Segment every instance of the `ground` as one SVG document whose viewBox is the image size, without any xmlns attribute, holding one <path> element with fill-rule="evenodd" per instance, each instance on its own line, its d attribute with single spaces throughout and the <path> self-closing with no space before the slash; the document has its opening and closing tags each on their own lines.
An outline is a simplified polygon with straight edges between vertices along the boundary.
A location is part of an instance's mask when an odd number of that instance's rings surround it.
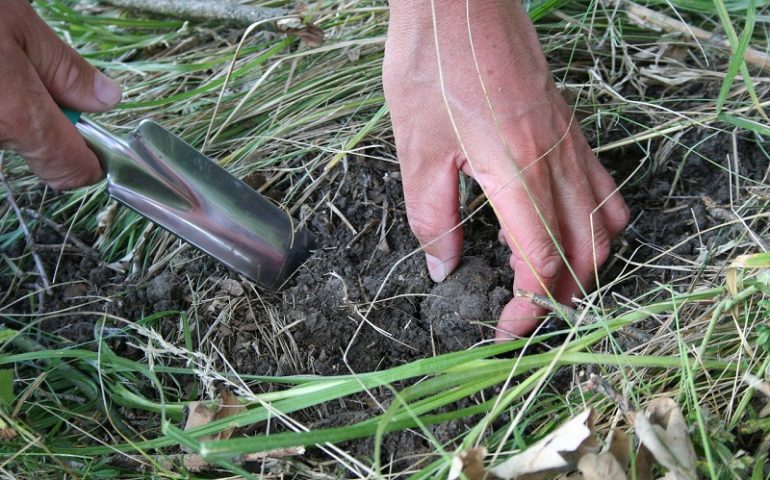
<svg viewBox="0 0 770 480">
<path fill-rule="evenodd" d="M 247 281 L 189 248 L 179 266 L 132 279 L 76 249 L 41 251 L 50 272 L 57 270 L 59 287 L 50 296 L 42 294 L 38 312 L 66 310 L 66 314 L 47 321 L 46 330 L 79 342 L 93 340 L 93 320 L 84 320 L 79 311 L 100 311 L 124 318 L 137 318 L 162 311 L 190 311 L 199 331 L 228 348 L 225 352 L 241 372 L 265 375 L 310 374 L 332 375 L 383 369 L 431 355 L 464 349 L 495 337 L 492 327 L 511 294 L 512 274 L 508 266 L 508 250 L 497 241 L 498 228 L 490 208 L 484 208 L 464 224 L 464 258 L 457 270 L 439 285 L 431 281 L 405 216 L 398 168 L 394 163 L 350 160 L 341 175 L 315 194 L 320 198 L 332 196 L 334 208 L 318 212 L 304 220 L 319 239 L 319 249 L 279 292 L 256 291 L 248 287 L 231 292 L 221 287 L 235 281 L 247 286 Z M 648 290 L 657 282 L 675 284 L 684 277 L 674 266 L 704 262 L 701 254 L 728 240 L 715 231 L 703 233 L 724 220 L 709 213 L 706 196 L 720 209 L 730 204 L 731 195 L 747 195 L 744 189 L 733 192 L 728 167 L 711 162 L 731 154 L 734 147 L 721 135 L 700 144 L 682 165 L 677 163 L 683 152 L 675 148 L 664 165 L 646 167 L 647 174 L 621 189 L 632 211 L 632 222 L 615 243 L 614 257 L 599 274 L 603 282 L 616 277 L 629 261 L 643 263 L 674 246 L 673 254 L 655 261 L 666 268 L 648 269 L 612 287 L 607 296 Z M 762 183 L 768 174 L 766 161 L 754 142 L 737 139 L 743 185 Z M 638 165 L 639 160 L 617 154 L 603 161 L 619 182 Z M 196 304 L 191 278 L 210 275 L 215 295 Z M 35 243 L 59 245 L 63 238 L 51 228 L 37 228 Z M 479 200 L 479 188 L 469 180 L 463 213 L 468 214 L 468 203 Z M 264 329 L 271 329 L 286 341 L 255 340 Z M 173 341 L 176 324 L 162 323 L 162 332 Z M 36 286 L 15 290 L 16 298 L 26 298 Z M 7 250 L 11 256 L 25 247 L 23 238 Z M 87 240 L 94 232 L 70 232 Z M 672 185 L 679 167 L 686 172 Z M 276 343 L 287 346 L 282 352 L 275 351 Z M 269 308 L 256 303 L 262 295 Z M 233 300 L 245 295 L 245 299 L 233 307 Z M 222 316 L 231 307 L 233 315 Z"/>
<path fill-rule="evenodd" d="M 387 8 L 367 6 L 342 13 L 352 16 L 343 27 L 326 17 L 327 46 L 347 46 L 308 54 L 308 46 L 268 32 L 244 48 L 229 87 L 218 90 L 241 36 L 236 32 L 179 22 L 137 23 L 132 33 L 159 30 L 173 40 L 110 36 L 118 46 L 91 54 L 132 86 L 122 111 L 101 118 L 115 127 L 150 115 L 197 146 L 207 141 L 207 154 L 287 208 L 319 238 L 319 249 L 278 292 L 264 291 L 201 253 L 107 201 L 98 191 L 84 194 L 47 191 L 10 159 L 4 169 L 16 201 L 32 231 L 33 245 L 23 236 L 11 204 L 0 202 L 0 321 L 34 343 L 14 344 L 9 351 L 29 355 L 14 361 L 16 394 L 25 401 L 16 412 L 31 430 L 48 434 L 46 447 L 65 451 L 58 457 L 71 461 L 66 447 L 118 443 L 115 426 L 104 420 L 101 399 L 67 383 L 55 359 L 62 358 L 103 391 L 137 438 L 165 438 L 157 404 L 213 399 L 222 384 L 242 395 L 284 392 L 286 377 L 300 374 L 299 385 L 322 386 L 327 376 L 378 372 L 493 342 L 493 325 L 512 293 L 507 249 L 498 243 L 498 226 L 476 183 L 464 177 L 460 204 L 465 240 L 462 264 L 441 284 L 433 283 L 406 220 L 399 172 L 387 115 L 374 122 L 382 102 L 379 72 Z M 552 69 L 570 104 L 576 104 L 583 129 L 631 207 L 631 225 L 614 241 L 612 255 L 599 273 L 598 291 L 574 305 L 605 324 L 627 313 L 643 312 L 656 302 L 724 285 L 736 255 L 767 250 L 768 156 L 760 134 L 719 120 L 710 115 L 729 61 L 723 50 L 707 48 L 703 67 L 699 49 L 676 36 L 664 37 L 615 18 L 611 7 L 585 32 L 583 4 L 553 11 L 553 23 L 538 23 Z M 503 387 L 506 378 L 477 388 L 472 378 L 467 396 L 422 413 L 444 414 L 481 405 L 495 394 L 521 387 L 512 406 L 498 415 L 479 441 L 511 450 L 527 446 L 587 404 L 608 413 L 605 423 L 617 423 L 617 406 L 583 391 L 586 374 L 602 373 L 638 406 L 667 393 L 683 404 L 700 459 L 706 457 L 706 439 L 714 443 L 715 464 L 737 469 L 734 457 L 769 449 L 766 426 L 752 426 L 765 404 L 741 387 L 741 366 L 761 375 L 768 348 L 757 341 L 766 306 L 761 287 L 742 310 L 732 304 L 711 322 L 713 311 L 730 298 L 722 290 L 679 311 L 675 304 L 576 350 L 614 357 L 604 364 L 580 360 L 547 370 L 543 384 L 532 390 L 522 388 L 543 370 L 529 367 Z M 314 403 L 316 392 L 292 398 L 307 406 L 287 410 L 293 419 L 311 430 L 343 428 L 383 414 L 380 406 L 393 405 L 395 393 L 458 373 L 439 369 Z M 395 473 L 418 470 L 436 458 L 436 440 L 451 451 L 483 417 L 479 412 L 384 437 L 381 459 Z M 480 366 L 550 354 L 583 341 L 552 313 L 534 344 L 495 357 Z M 70 31 L 71 14 L 57 4 L 45 12 L 85 45 L 103 32 L 99 21 Z M 316 448 L 299 460 L 298 470 L 347 475 L 341 466 Z M 760 118 L 737 79 L 724 109 L 743 118 Z M 370 430 L 364 439 L 335 443 L 370 466 L 376 443 Z M 234 435 L 288 432 L 297 425 L 272 419 L 248 423 Z M 682 367 L 681 359 L 736 362 L 723 371 Z M 84 455 L 81 466 L 113 465 L 114 457 Z M 36 252 L 53 287 L 46 293 L 31 255 Z M 124 385 L 149 405 L 110 390 L 111 385 Z M 208 131 L 210 119 L 220 121 L 224 132 L 213 140 Z M 136 372 L 157 367 L 160 387 Z M 264 51 L 272 52 L 275 70 L 263 69 Z M 113 353 L 133 363 L 135 370 L 107 359 Z M 501 435 L 520 411 L 511 441 Z M 766 78 L 756 78 L 760 100 L 766 98 Z M 621 29 L 628 43 L 606 45 Z M 267 407 L 248 396 L 253 414 Z M 261 88 L 250 90 L 266 71 L 271 74 Z M 179 407 L 172 423 L 184 425 Z M 446 390 L 465 386 L 464 376 Z M 684 64 L 689 81 L 678 81 Z M 664 135 L 653 129 L 673 125 Z M 179 452 L 178 441 L 164 451 Z"/>
<path fill-rule="evenodd" d="M 440 285 L 431 281 L 406 221 L 397 165 L 389 162 L 364 162 L 352 159 L 344 166 L 344 173 L 315 194 L 318 198 L 331 197 L 335 209 L 326 209 L 304 219 L 318 237 L 319 249 L 280 292 L 264 292 L 195 251 L 187 248 L 178 264 L 141 279 L 129 278 L 75 249 L 40 253 L 50 272 L 58 266 L 58 288 L 50 295 L 30 295 L 35 287 L 16 289 L 18 311 L 28 308 L 24 298 L 41 298 L 37 312 L 67 312 L 43 320 L 42 329 L 93 349 L 99 317 L 82 316 L 81 311 L 101 311 L 119 318 L 136 319 L 164 311 L 190 312 L 191 327 L 203 349 L 208 341 L 239 373 L 277 376 L 301 374 L 335 375 L 381 370 L 433 355 L 469 348 L 495 337 L 491 327 L 511 295 L 512 272 L 507 266 L 507 249 L 497 242 L 497 227 L 490 208 L 485 208 L 465 222 L 465 251 L 461 266 Z M 682 151 L 671 150 L 669 159 L 622 189 L 632 212 L 632 222 L 614 244 L 614 257 L 600 273 L 601 282 L 610 282 L 635 263 L 652 265 L 614 285 L 603 296 L 608 300 L 627 298 L 660 284 L 690 286 L 691 267 L 705 262 L 704 254 L 729 241 L 721 231 L 701 233 L 725 220 L 708 212 L 730 204 L 731 195 L 747 195 L 747 190 L 732 191 L 728 169 L 707 159 L 722 159 L 734 149 L 721 135 L 700 144 L 686 159 L 682 175 L 672 189 Z M 300 416 L 313 427 L 324 428 L 345 425 L 377 412 L 363 393 L 344 402 L 344 411 L 319 410 Z M 767 162 L 752 142 L 737 139 L 743 185 L 766 180 Z M 407 433 L 390 435 L 382 454 L 398 456 L 399 452 L 430 452 L 430 444 L 423 436 Z M 638 165 L 639 159 L 616 155 L 602 160 L 619 181 Z M 172 314 L 156 325 L 166 340 L 183 347 L 181 325 Z M 452 422 L 432 428 L 433 434 L 444 443 L 462 433 L 460 425 Z M 548 388 L 556 392 L 570 391 L 575 379 L 568 367 L 562 375 L 557 374 Z M 141 359 L 143 351 L 118 337 L 109 342 L 117 353 Z M 39 244 L 59 244 L 62 240 L 54 230 L 40 227 L 34 240 Z M 347 445 L 358 455 L 371 456 L 372 439 Z M 467 182 L 467 203 L 478 201 L 479 189 L 471 181 Z M 544 331 L 562 328 L 564 321 L 551 316 Z M 653 333 L 659 325 L 647 322 L 638 327 Z M 86 240 L 93 232 L 71 232 Z M 9 251 L 24 249 L 23 239 Z M 206 288 L 192 282 L 205 277 Z M 550 341 L 550 346 L 558 346 L 561 336 Z M 657 256 L 675 246 L 669 255 Z M 389 401 L 387 391 L 379 400 Z M 707 195 L 714 205 L 703 202 Z"/>
</svg>

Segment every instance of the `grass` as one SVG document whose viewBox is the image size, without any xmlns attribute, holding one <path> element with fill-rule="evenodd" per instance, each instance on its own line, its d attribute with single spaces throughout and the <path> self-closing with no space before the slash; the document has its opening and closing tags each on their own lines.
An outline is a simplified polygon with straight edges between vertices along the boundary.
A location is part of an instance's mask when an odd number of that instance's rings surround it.
<svg viewBox="0 0 770 480">
<path fill-rule="evenodd" d="M 740 52 L 749 46 L 765 52 L 768 47 L 766 1 L 680 1 L 653 4 L 654 8 L 711 31 L 724 27 L 735 55 L 674 35 L 666 36 L 632 23 L 614 5 L 584 1 L 549 1 L 530 5 L 555 75 L 572 95 L 584 130 L 602 155 L 638 163 L 627 170 L 626 186 L 645 185 L 663 170 L 676 172 L 661 202 L 674 202 L 696 162 L 729 175 L 731 204 L 707 210 L 719 222 L 669 246 L 642 240 L 642 247 L 621 249 L 613 261 L 618 272 L 582 301 L 573 326 L 527 339 L 430 357 L 381 371 L 327 377 L 250 375 L 238 370 L 223 341 L 196 315 L 213 305 L 226 317 L 243 316 L 253 309 L 271 322 L 256 333 L 272 356 L 296 360 L 282 320 L 271 317 L 270 298 L 252 290 L 237 298 L 221 299 L 209 271 L 188 279 L 189 311 L 140 311 L 135 318 L 122 318 L 103 311 L 112 302 L 130 301 L 119 285 L 105 298 L 84 297 L 76 312 L 48 306 L 28 248 L 12 251 L 24 238 L 16 213 L 4 203 L 0 204 L 0 272 L 8 289 L 0 294 L 0 427 L 16 434 L 0 444 L 0 472 L 10 478 L 35 475 L 86 478 L 186 477 L 198 475 L 156 457 L 177 454 L 181 445 L 231 474 L 249 476 L 235 460 L 238 455 L 299 445 L 318 446 L 315 454 L 263 463 L 264 473 L 277 476 L 283 471 L 296 478 L 406 476 L 429 478 L 445 477 L 455 451 L 483 444 L 500 460 L 540 438 L 587 405 L 599 410 L 603 427 L 616 422 L 617 406 L 605 397 L 577 388 L 586 372 L 599 373 L 639 407 L 660 394 L 676 398 L 692 428 L 702 476 L 709 478 L 764 478 L 770 440 L 770 425 L 758 415 L 765 402 L 741 380 L 746 371 L 765 378 L 769 367 L 768 320 L 767 216 L 770 193 L 766 176 L 737 168 L 739 145 L 757 144 L 754 154 L 769 158 L 764 142 L 769 130 L 758 106 L 768 106 L 766 72 L 742 64 Z M 146 19 L 94 3 L 39 1 L 40 14 L 91 61 L 128 87 L 121 108 L 98 118 L 113 129 L 125 131 L 149 115 L 243 178 L 265 173 L 269 188 L 283 193 L 282 203 L 290 212 L 313 199 L 353 157 L 393 163 L 394 149 L 379 79 L 388 8 L 382 2 L 318 2 L 307 8 L 328 39 L 316 49 L 281 35 L 254 31 L 242 42 L 238 32 L 175 20 Z M 40 212 L 70 235 L 87 235 L 103 261 L 141 283 L 176 262 L 194 262 L 197 254 L 126 209 L 112 210 L 101 185 L 61 195 L 42 189 L 17 158 L 9 157 L 3 166 L 16 202 Z M 229 385 L 249 408 L 242 413 L 187 431 L 181 429 L 185 406 L 192 400 L 211 398 L 218 384 Z M 432 444 L 432 454 L 404 451 L 392 458 L 351 453 L 342 441 L 372 437 L 378 453 L 389 432 L 407 429 Z M 379 404 L 365 418 L 339 426 L 310 428 L 302 422 L 325 410 L 369 399 Z M 79 320 L 93 330 L 93 340 L 73 343 L 47 326 Z M 251 436 L 215 441 L 200 438 L 233 425 L 257 428 Z M 441 441 L 430 427 L 460 421 L 464 428 L 452 442 Z M 731 161 L 699 147 L 715 139 L 725 144 Z M 59 268 L 47 272 L 57 289 L 73 283 Z M 701 242 L 699 252 L 682 251 L 692 241 Z M 637 342 L 630 327 L 650 336 Z M 322 200 L 308 207 L 317 212 L 326 209 Z"/>
</svg>

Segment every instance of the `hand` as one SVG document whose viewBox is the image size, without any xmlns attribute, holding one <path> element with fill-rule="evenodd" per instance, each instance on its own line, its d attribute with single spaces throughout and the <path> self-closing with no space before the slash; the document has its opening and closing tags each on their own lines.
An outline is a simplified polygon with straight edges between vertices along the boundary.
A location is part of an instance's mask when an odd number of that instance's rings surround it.
<svg viewBox="0 0 770 480">
<path fill-rule="evenodd" d="M 58 189 L 73 188 L 97 182 L 103 175 L 97 158 L 88 148 L 76 129 L 60 110 L 59 105 L 86 112 L 103 112 L 113 107 L 120 101 L 121 91 L 117 84 L 100 73 L 57 37 L 53 31 L 37 16 L 27 0 L 4 0 L 0 19 L 0 148 L 11 148 L 24 157 L 32 171 L 51 187 Z"/>
<path fill-rule="evenodd" d="M 466 2 L 436 2 L 436 37 L 430 1 L 392 0 L 383 71 L 384 90 L 390 110 L 402 174 L 407 214 L 411 228 L 425 250 L 429 272 L 434 281 L 440 282 L 459 265 L 462 249 L 462 232 L 458 210 L 458 183 L 460 170 L 471 176 L 482 186 L 501 224 L 501 235 L 512 250 L 510 265 L 515 270 L 514 288 L 552 295 L 556 300 L 567 304 L 586 285 L 591 284 L 596 269 L 608 258 L 612 238 L 626 226 L 630 214 L 614 183 L 588 146 L 570 110 L 556 89 L 531 22 L 519 5 L 508 0 L 474 0 Z M 504 308 L 498 326 L 498 339 L 527 335 L 535 329 L 544 310 L 516 298 Z"/>
</svg>

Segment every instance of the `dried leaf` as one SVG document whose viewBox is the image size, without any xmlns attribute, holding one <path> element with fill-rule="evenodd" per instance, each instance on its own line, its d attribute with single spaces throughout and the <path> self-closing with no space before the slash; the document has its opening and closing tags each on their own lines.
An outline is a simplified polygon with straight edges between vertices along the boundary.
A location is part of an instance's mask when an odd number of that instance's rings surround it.
<svg viewBox="0 0 770 480">
<path fill-rule="evenodd" d="M 297 37 L 304 41 L 310 47 L 318 47 L 324 42 L 324 31 L 316 25 L 310 22 L 304 22 L 300 19 L 296 17 L 292 17 L 279 20 L 275 23 L 278 31 Z"/>
<path fill-rule="evenodd" d="M 211 422 L 214 418 L 215 412 L 210 409 L 204 402 L 195 401 L 188 404 L 188 412 L 187 419 L 184 430 L 188 431 L 197 427 L 205 425 Z"/>
<path fill-rule="evenodd" d="M 593 453 L 589 453 L 580 458 L 577 467 L 582 474 L 585 480 L 627 480 L 624 469 L 613 455 L 609 452 L 605 452 L 598 455 Z"/>
<path fill-rule="evenodd" d="M 690 439 L 687 425 L 679 407 L 671 398 L 663 397 L 654 400 L 647 406 L 647 415 L 637 413 L 635 420 L 636 433 L 643 445 L 647 448 L 658 463 L 672 472 L 677 480 L 693 480 L 697 478 L 695 467 L 696 458 L 693 446 Z"/>
<path fill-rule="evenodd" d="M 12 439 L 19 435 L 17 433 L 13 428 L 8 427 L 6 428 L 0 428 L 0 441 L 7 441 Z"/>
<path fill-rule="evenodd" d="M 246 410 L 246 407 L 240 403 L 238 396 L 229 391 L 228 389 L 223 387 L 220 391 L 221 404 L 219 409 L 214 416 L 214 420 L 219 420 L 231 416 L 236 415 Z M 224 440 L 230 438 L 236 427 L 233 426 L 218 433 L 215 437 L 216 440 Z"/>
<path fill-rule="evenodd" d="M 597 443 L 593 433 L 593 409 L 588 409 L 570 420 L 553 432 L 532 446 L 491 469 L 490 473 L 504 479 L 512 479 L 526 475 L 551 473 L 567 471 L 575 467 L 579 458 L 586 452 L 597 452 Z"/>
<path fill-rule="evenodd" d="M 640 445 L 639 449 L 635 458 L 634 468 L 636 475 L 636 480 L 653 480 L 653 467 L 655 463 L 655 459 L 650 452 L 644 445 Z"/>
<path fill-rule="evenodd" d="M 672 472 L 668 472 L 662 476 L 657 478 L 656 480 L 677 480 L 677 476 L 673 473 Z"/>
<path fill-rule="evenodd" d="M 738 279 L 737 268 L 730 267 L 726 269 L 725 278 L 726 286 L 729 293 L 733 296 L 737 295 L 738 291 Z"/>
<path fill-rule="evenodd" d="M 631 451 L 631 442 L 629 436 L 623 431 L 616 428 L 611 431 L 608 438 L 606 452 L 611 454 L 617 461 L 624 471 L 627 469 L 630 463 Z"/>
<path fill-rule="evenodd" d="M 232 393 L 227 388 L 221 387 L 219 393 L 219 405 L 216 410 L 212 410 L 203 402 L 198 401 L 192 402 L 188 405 L 188 415 L 184 430 L 188 431 L 197 427 L 241 413 L 247 408 L 240 403 L 238 396 Z M 215 434 L 199 437 L 199 441 L 218 440 L 229 439 L 237 426 L 234 425 Z"/>
<path fill-rule="evenodd" d="M 238 297 L 244 295 L 244 290 L 241 284 L 237 281 L 229 278 L 224 279 L 220 280 L 219 284 L 222 291 L 227 294 L 231 296 Z"/>
<path fill-rule="evenodd" d="M 686 84 L 693 81 L 695 79 L 702 78 L 702 72 L 696 70 L 681 68 L 651 65 L 651 66 L 640 68 L 640 74 L 644 77 L 649 78 L 666 85 L 676 86 Z"/>
<path fill-rule="evenodd" d="M 455 480 L 460 478 L 461 472 L 467 480 L 484 480 L 486 477 L 486 472 L 483 463 L 483 461 L 487 454 L 486 448 L 481 447 L 469 449 L 460 453 L 453 458 L 449 473 L 448 480 Z"/>
<path fill-rule="evenodd" d="M 204 402 L 194 401 L 189 404 L 187 408 L 188 412 L 184 430 L 188 431 L 201 426 L 209 424 L 214 418 L 215 412 L 210 409 Z M 199 438 L 202 440 L 210 440 L 214 438 L 213 436 L 204 436 Z M 183 445 L 182 448 L 185 452 L 190 452 L 191 450 Z"/>
<path fill-rule="evenodd" d="M 208 469 L 210 465 L 199 455 L 193 454 L 189 454 L 183 456 L 183 465 L 187 471 L 196 473 L 204 471 Z"/>
<path fill-rule="evenodd" d="M 271 460 L 301 455 L 305 455 L 305 447 L 290 447 L 263 452 L 247 453 L 239 456 L 233 459 L 234 463 L 244 465 Z M 203 472 L 215 470 L 217 468 L 207 463 L 198 454 L 188 454 L 183 456 L 183 463 L 186 469 L 192 472 Z"/>
<path fill-rule="evenodd" d="M 4 442 L 14 438 L 19 435 L 14 428 L 13 428 L 0 417 L 0 442 Z"/>
<path fill-rule="evenodd" d="M 98 246 L 106 240 L 106 235 L 113 223 L 119 204 L 115 201 L 111 201 L 106 207 L 99 212 L 96 217 L 97 221 L 96 235 L 98 237 L 94 245 Z"/>
<path fill-rule="evenodd" d="M 766 382 L 754 375 L 748 372 L 746 372 L 743 379 L 746 384 L 758 391 L 770 399 L 770 382 Z"/>
</svg>

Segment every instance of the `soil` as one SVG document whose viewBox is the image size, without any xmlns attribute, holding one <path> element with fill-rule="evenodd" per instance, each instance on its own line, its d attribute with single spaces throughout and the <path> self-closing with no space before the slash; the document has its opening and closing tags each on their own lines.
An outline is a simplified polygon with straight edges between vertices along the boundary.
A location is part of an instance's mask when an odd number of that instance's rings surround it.
<svg viewBox="0 0 770 480">
<path fill-rule="evenodd" d="M 488 207 L 464 224 L 465 248 L 462 265 L 440 285 L 431 281 L 405 217 L 398 166 L 391 162 L 349 159 L 344 169 L 307 203 L 331 201 L 337 212 L 322 207 L 305 219 L 309 228 L 319 236 L 320 248 L 280 293 L 257 292 L 215 262 L 189 249 L 160 274 L 148 278 L 132 279 L 76 249 L 39 252 L 50 273 L 58 266 L 57 282 L 66 284 L 48 295 L 34 294 L 36 285 L 16 285 L 13 278 L 0 278 L 0 292 L 14 291 L 15 298 L 5 300 L 11 311 L 30 314 L 30 298 L 38 299 L 35 314 L 66 310 L 63 314 L 43 319 L 43 329 L 89 348 L 94 346 L 96 317 L 82 312 L 104 312 L 134 321 L 162 311 L 188 311 L 202 349 L 208 351 L 204 341 L 213 342 L 239 372 L 269 375 L 310 374 L 332 375 L 383 369 L 432 355 L 464 349 L 494 336 L 491 328 L 511 294 L 512 274 L 508 266 L 508 250 L 497 241 L 497 225 Z M 699 144 L 692 153 L 673 147 L 665 158 L 656 159 L 622 191 L 632 211 L 632 223 L 616 242 L 615 253 L 639 263 L 721 221 L 713 218 L 701 198 L 708 194 L 718 206 L 730 204 L 730 176 L 707 159 L 726 159 L 734 147 L 719 134 L 700 144 L 695 140 L 704 133 L 695 130 L 681 141 L 687 145 Z M 331 426 L 351 423 L 373 412 L 363 397 L 346 400 L 342 415 L 320 410 L 306 418 L 312 426 Z M 754 141 L 738 139 L 742 175 L 757 182 L 767 178 L 767 163 Z M 614 287 L 615 292 L 628 297 L 660 282 L 676 282 L 677 271 L 669 269 L 645 269 L 644 273 Z M 725 241 L 721 233 L 707 233 L 685 242 L 663 261 L 667 265 L 699 260 L 705 244 Z M 626 178 L 640 161 L 632 149 L 601 158 L 616 179 Z M 384 456 L 401 451 L 417 452 L 429 447 L 427 441 L 412 434 L 393 434 L 384 448 Z M 154 324 L 168 342 L 184 344 L 178 322 L 163 321 Z M 37 225 L 34 240 L 39 244 L 61 244 L 63 238 L 49 227 Z M 112 346 L 123 355 L 141 355 L 130 343 L 117 339 Z M 439 440 L 451 440 L 460 425 L 435 427 Z M 602 278 L 613 279 L 623 267 L 623 261 L 609 261 Z M 2 252 L 15 259 L 25 250 L 23 238 Z M 463 213 L 479 193 L 478 187 L 468 182 Z M 570 389 L 571 375 L 559 375 L 553 388 L 562 391 Z M 94 240 L 91 232 L 73 232 L 87 244 Z M 366 442 L 359 442 L 353 450 L 366 453 L 372 451 Z M 671 189 L 684 156 L 683 175 Z"/>
</svg>

